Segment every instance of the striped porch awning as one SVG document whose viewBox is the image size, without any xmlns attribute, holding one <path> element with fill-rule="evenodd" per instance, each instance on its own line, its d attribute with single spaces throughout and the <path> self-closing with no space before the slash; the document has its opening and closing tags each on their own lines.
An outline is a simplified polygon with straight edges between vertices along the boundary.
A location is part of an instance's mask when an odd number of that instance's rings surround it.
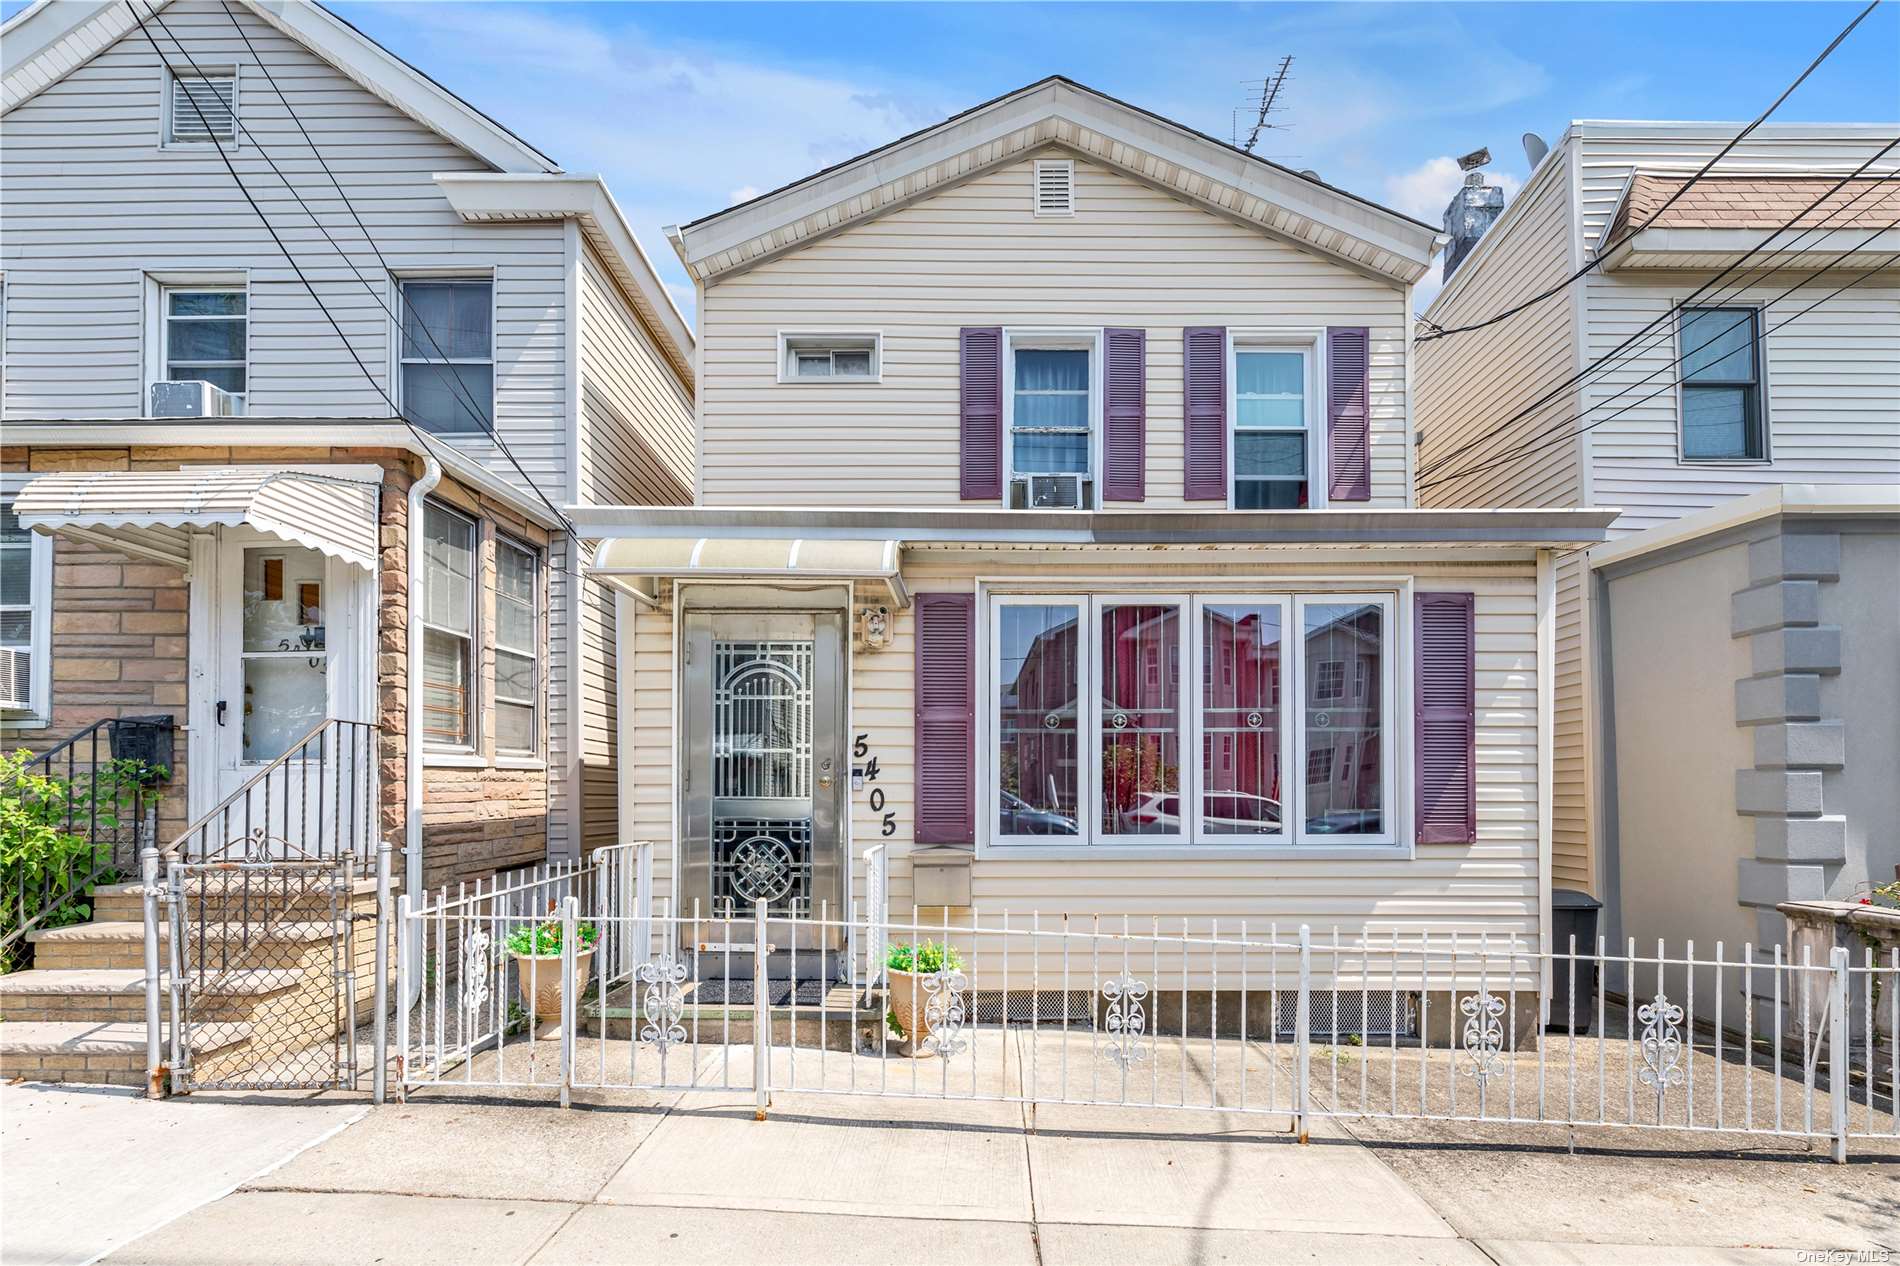
<svg viewBox="0 0 1900 1266">
<path fill-rule="evenodd" d="M 377 561 L 380 468 L 341 465 L 333 468 L 207 467 L 46 474 L 27 483 L 15 498 L 14 510 L 22 524 L 46 534 L 63 534 L 148 558 L 190 567 L 190 533 L 217 527 L 249 527 L 373 572 Z"/>
</svg>

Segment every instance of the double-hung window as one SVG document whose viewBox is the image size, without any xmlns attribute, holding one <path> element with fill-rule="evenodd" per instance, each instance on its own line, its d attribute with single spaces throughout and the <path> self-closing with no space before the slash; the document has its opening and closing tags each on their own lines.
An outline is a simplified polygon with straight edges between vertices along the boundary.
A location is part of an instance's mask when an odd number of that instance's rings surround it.
<svg viewBox="0 0 1900 1266">
<path fill-rule="evenodd" d="M 439 433 L 482 433 L 492 430 L 494 407 L 493 282 L 487 278 L 471 279 L 408 279 L 401 282 L 401 399 L 403 416 L 428 430 Z"/>
<path fill-rule="evenodd" d="M 495 716 L 495 745 L 498 752 L 511 755 L 534 755 L 537 750 L 537 723 L 539 684 L 538 554 L 527 547 L 500 537 L 496 539 Z"/>
<path fill-rule="evenodd" d="M 1681 453 L 1684 460 L 1762 460 L 1766 455 L 1760 375 L 1758 311 L 1753 307 L 1683 309 L 1680 319 L 1679 338 L 1682 374 L 1681 390 Z"/>
<path fill-rule="evenodd" d="M 1233 351 L 1232 458 L 1234 508 L 1251 510 L 1303 508 L 1312 503 L 1313 418 L 1312 413 L 1313 350 L 1310 346 L 1252 343 L 1236 338 Z"/>
<path fill-rule="evenodd" d="M 0 711 L 16 722 L 22 719 L 44 720 L 50 714 L 50 637 L 52 548 L 50 539 L 19 524 L 10 499 L 0 500 Z"/>
<path fill-rule="evenodd" d="M 168 381 L 204 381 L 241 398 L 247 392 L 248 297 L 244 287 L 167 287 L 161 289 L 163 362 L 160 377 Z"/>
<path fill-rule="evenodd" d="M 1395 594 L 1284 593 L 1260 595 L 993 595 L 989 612 L 988 765 L 993 780 L 988 838 L 995 844 L 1323 846 L 1396 843 L 1393 732 Z"/>
<path fill-rule="evenodd" d="M 435 747 L 473 749 L 474 743 L 476 601 L 479 593 L 476 544 L 476 522 L 431 500 L 424 505 L 422 598 L 423 677 L 421 692 L 424 742 Z"/>
<path fill-rule="evenodd" d="M 1006 397 L 1009 457 L 1008 504 L 1013 508 L 1094 508 L 1094 497 L 1092 423 L 1097 413 L 1094 364 L 1095 340 L 1010 335 Z"/>
</svg>

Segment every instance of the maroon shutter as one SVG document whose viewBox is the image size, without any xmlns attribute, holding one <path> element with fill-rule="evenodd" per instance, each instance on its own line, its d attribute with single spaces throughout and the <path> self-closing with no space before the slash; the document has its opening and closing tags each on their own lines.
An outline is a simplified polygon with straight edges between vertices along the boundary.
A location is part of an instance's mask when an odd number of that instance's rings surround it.
<svg viewBox="0 0 1900 1266">
<path fill-rule="evenodd" d="M 1145 329 L 1105 329 L 1104 404 L 1104 500 L 1141 502 L 1145 497 Z"/>
<path fill-rule="evenodd" d="M 960 498 L 967 500 L 996 500 L 1002 497 L 1003 472 L 1002 467 L 1002 331 L 1000 327 L 965 327 L 960 332 Z"/>
<path fill-rule="evenodd" d="M 1432 592 L 1416 594 L 1416 785 L 1417 839 L 1420 844 L 1467 843 L 1475 841 L 1475 622 L 1473 593 Z"/>
<path fill-rule="evenodd" d="M 1218 500 L 1224 502 L 1228 499 L 1226 416 L 1226 332 L 1224 327 L 1188 327 L 1184 332 L 1184 498 L 1191 500 Z"/>
<path fill-rule="evenodd" d="M 1369 330 L 1364 327 L 1330 327 L 1327 332 L 1327 446 L 1330 501 L 1368 501 L 1371 496 L 1369 437 Z"/>
<path fill-rule="evenodd" d="M 974 725 L 975 600 L 973 594 L 921 593 L 915 601 L 915 681 L 916 843 L 973 847 L 975 774 Z"/>
</svg>

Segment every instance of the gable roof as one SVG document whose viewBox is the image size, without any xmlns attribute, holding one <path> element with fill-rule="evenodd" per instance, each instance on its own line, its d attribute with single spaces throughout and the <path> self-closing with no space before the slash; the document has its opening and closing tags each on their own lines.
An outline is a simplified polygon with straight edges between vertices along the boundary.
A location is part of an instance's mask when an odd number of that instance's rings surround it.
<svg viewBox="0 0 1900 1266">
<path fill-rule="evenodd" d="M 236 0 L 248 10 L 311 51 L 376 96 L 500 171 L 557 173 L 561 166 L 523 139 L 313 0 Z M 119 40 L 138 30 L 137 16 L 124 0 L 38 0 L 0 27 L 0 114 L 12 110 Z M 162 11 L 172 0 L 139 0 L 152 14 Z"/>
<path fill-rule="evenodd" d="M 1051 76 L 759 197 L 668 231 L 687 271 L 701 281 L 746 268 L 1053 144 L 1219 214 L 1395 282 L 1408 283 L 1424 275 L 1438 246 L 1439 229 L 1063 77 Z"/>
</svg>

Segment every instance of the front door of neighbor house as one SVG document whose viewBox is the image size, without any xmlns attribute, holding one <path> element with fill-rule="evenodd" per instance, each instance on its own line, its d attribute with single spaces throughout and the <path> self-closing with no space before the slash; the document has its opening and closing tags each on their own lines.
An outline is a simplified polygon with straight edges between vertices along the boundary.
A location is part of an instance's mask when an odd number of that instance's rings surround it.
<svg viewBox="0 0 1900 1266">
<path fill-rule="evenodd" d="M 682 777 L 685 802 L 680 915 L 703 914 L 709 921 L 696 940 L 706 945 L 752 944 L 754 906 L 763 903 L 769 915 L 841 921 L 848 919 L 843 811 L 848 768 L 844 729 L 844 615 L 834 611 L 690 612 L 685 623 Z M 795 939 L 800 952 L 842 945 L 842 928 L 806 928 Z M 789 930 L 782 924 L 772 928 L 772 974 L 791 970 Z M 815 958 L 797 966 L 801 979 L 817 975 Z"/>
<path fill-rule="evenodd" d="M 364 675 L 373 661 L 365 654 L 366 572 L 311 548 L 245 528 L 225 528 L 215 546 L 205 603 L 211 646 L 196 649 L 207 694 L 194 715 L 209 733 L 210 781 L 200 813 L 252 784 L 249 791 L 221 813 L 201 845 L 209 849 L 261 832 L 274 855 L 336 854 L 339 845 L 360 851 L 373 836 L 375 781 L 373 740 L 365 729 L 327 733 L 311 743 L 301 741 L 327 719 L 364 720 L 368 714 Z"/>
</svg>

